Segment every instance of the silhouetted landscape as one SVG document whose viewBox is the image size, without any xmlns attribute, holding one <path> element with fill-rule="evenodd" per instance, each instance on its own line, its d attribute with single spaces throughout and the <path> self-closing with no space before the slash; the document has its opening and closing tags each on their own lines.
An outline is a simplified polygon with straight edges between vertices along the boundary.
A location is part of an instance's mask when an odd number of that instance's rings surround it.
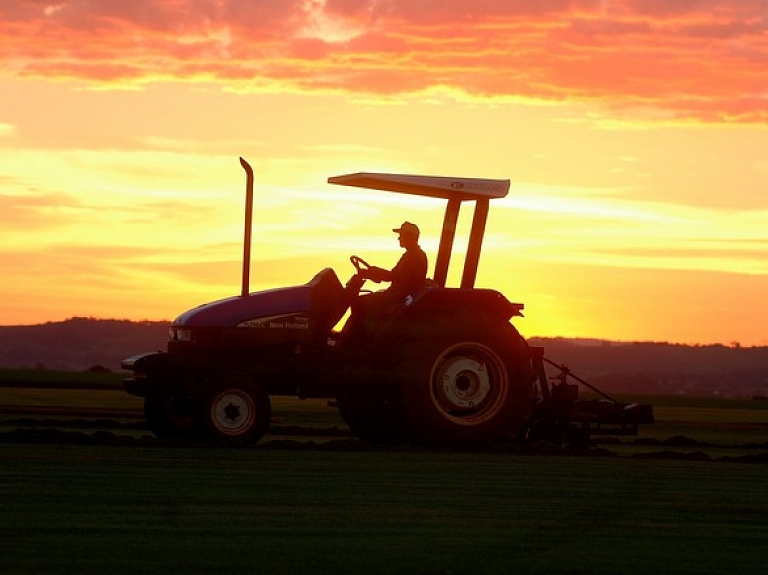
<svg viewBox="0 0 768 575">
<path fill-rule="evenodd" d="M 0 326 L 0 368 L 19 368 L 82 371 L 95 368 L 102 368 L 114 371 L 120 370 L 121 360 L 141 352 L 165 349 L 170 322 L 134 322 L 126 320 L 106 320 L 76 317 L 64 321 L 25 326 Z"/>
<path fill-rule="evenodd" d="M 619 342 L 555 338 L 531 338 L 528 343 L 545 348 L 545 357 L 572 370 L 577 375 L 606 391 L 647 394 L 708 396 L 750 398 L 768 395 L 768 347 L 730 347 L 722 345 L 685 345 L 662 342 Z M 554 375 L 554 368 L 547 373 Z"/>
<path fill-rule="evenodd" d="M 730 347 L 722 345 L 706 345 L 696 346 L 654 342 L 616 342 L 604 340 L 532 337 L 529 341 L 531 345 L 544 347 L 546 357 L 558 364 L 567 366 L 577 375 L 609 393 L 670 394 L 750 398 L 768 396 L 768 347 Z M 61 370 L 72 371 L 101 370 L 119 371 L 121 360 L 131 355 L 165 348 L 170 322 L 136 322 L 125 320 L 107 320 L 77 317 L 63 321 L 27 326 L 0 326 L 0 368 Z M 556 375 L 556 368 L 547 367 L 548 376 Z"/>
</svg>

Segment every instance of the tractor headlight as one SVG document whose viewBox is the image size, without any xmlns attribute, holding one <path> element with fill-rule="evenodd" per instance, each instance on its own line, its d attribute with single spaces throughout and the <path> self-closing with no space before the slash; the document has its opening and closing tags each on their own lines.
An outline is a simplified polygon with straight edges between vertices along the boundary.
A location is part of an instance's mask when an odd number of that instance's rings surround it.
<svg viewBox="0 0 768 575">
<path fill-rule="evenodd" d="M 172 327 L 169 334 L 170 336 L 170 340 L 174 342 L 192 342 L 192 330 L 187 328 L 178 328 Z"/>
</svg>

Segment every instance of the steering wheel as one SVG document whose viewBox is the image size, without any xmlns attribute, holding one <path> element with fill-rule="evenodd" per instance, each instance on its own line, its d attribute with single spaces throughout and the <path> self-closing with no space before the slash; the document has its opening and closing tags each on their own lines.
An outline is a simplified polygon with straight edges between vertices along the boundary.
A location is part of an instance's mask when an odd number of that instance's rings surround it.
<svg viewBox="0 0 768 575">
<path fill-rule="evenodd" d="M 355 268 L 358 273 L 364 275 L 366 271 L 370 270 L 371 266 L 364 260 L 357 255 L 350 256 L 350 261 Z"/>
</svg>

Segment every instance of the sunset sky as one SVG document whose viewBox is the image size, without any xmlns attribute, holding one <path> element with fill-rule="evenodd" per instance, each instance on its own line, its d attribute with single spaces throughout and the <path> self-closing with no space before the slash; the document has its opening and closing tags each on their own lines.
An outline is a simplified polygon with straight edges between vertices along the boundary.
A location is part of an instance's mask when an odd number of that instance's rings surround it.
<svg viewBox="0 0 768 575">
<path fill-rule="evenodd" d="M 525 336 L 559 336 L 709 344 L 768 345 L 768 3 L 764 0 L 133 0 L 0 0 L 0 325 L 35 324 L 73 317 L 168 320 L 196 304 L 239 293 L 244 179 L 238 156 L 252 163 L 257 177 L 251 290 L 306 283 L 320 268 L 334 267 L 343 283 L 352 274 L 351 253 L 383 267 L 394 265 L 401 252 L 392 229 L 406 219 L 420 224 L 424 249 L 434 263 L 443 214 L 442 201 L 327 185 L 328 176 L 370 171 L 511 179 L 510 196 L 492 203 L 477 283 L 525 304 L 525 317 L 514 322 Z M 448 285 L 458 285 L 470 211 L 465 207 Z"/>
</svg>

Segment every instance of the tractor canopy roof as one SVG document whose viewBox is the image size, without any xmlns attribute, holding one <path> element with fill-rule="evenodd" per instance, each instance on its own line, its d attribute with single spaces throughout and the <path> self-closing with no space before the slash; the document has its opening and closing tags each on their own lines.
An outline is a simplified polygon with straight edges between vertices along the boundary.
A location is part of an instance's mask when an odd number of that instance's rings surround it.
<svg viewBox="0 0 768 575">
<path fill-rule="evenodd" d="M 335 184 L 432 197 L 450 200 L 472 200 L 501 198 L 506 196 L 510 187 L 510 180 L 475 178 L 396 174 L 361 172 L 328 178 L 328 183 Z"/>
<path fill-rule="evenodd" d="M 468 201 L 474 202 L 474 212 L 461 283 L 461 288 L 470 288 L 474 287 L 490 200 L 505 197 L 510 189 L 510 180 L 378 173 L 360 172 L 328 178 L 328 183 L 431 197 L 447 200 L 434 274 L 434 282 L 445 288 L 460 207 L 463 202 Z"/>
</svg>

